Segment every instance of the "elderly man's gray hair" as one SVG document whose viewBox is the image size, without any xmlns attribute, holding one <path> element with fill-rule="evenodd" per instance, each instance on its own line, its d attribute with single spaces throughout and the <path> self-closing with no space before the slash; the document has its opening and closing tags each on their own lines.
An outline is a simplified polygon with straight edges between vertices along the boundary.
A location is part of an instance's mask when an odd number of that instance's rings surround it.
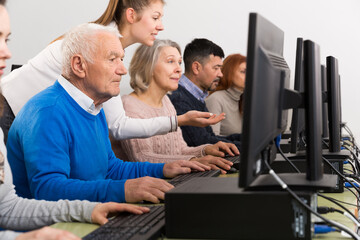
<svg viewBox="0 0 360 240">
<path fill-rule="evenodd" d="M 71 59 L 73 55 L 78 54 L 82 55 L 87 62 L 93 63 L 93 58 L 98 46 L 97 40 L 95 36 L 97 33 L 104 32 L 112 34 L 115 36 L 120 38 L 121 36 L 117 28 L 108 26 L 105 26 L 93 23 L 85 23 L 75 27 L 65 34 L 62 44 L 61 50 L 62 52 L 62 58 L 63 74 L 68 77 L 71 73 Z"/>
</svg>

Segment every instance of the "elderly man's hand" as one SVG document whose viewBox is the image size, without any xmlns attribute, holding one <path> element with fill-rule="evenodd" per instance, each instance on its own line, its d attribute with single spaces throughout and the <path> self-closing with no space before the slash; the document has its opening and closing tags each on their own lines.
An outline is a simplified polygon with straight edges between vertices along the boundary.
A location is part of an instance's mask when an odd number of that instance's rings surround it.
<svg viewBox="0 0 360 240">
<path fill-rule="evenodd" d="M 204 127 L 215 124 L 225 119 L 225 113 L 222 113 L 218 115 L 207 112 L 203 112 L 192 110 L 193 111 L 188 111 L 187 113 L 178 116 L 178 125 L 181 126 L 187 126 L 185 125 L 199 127 Z"/>
<path fill-rule="evenodd" d="M 126 202 L 135 202 L 146 201 L 155 203 L 159 203 L 161 199 L 164 200 L 165 193 L 174 187 L 165 180 L 151 177 L 141 177 L 143 178 L 130 179 L 125 182 L 125 198 Z"/>
</svg>

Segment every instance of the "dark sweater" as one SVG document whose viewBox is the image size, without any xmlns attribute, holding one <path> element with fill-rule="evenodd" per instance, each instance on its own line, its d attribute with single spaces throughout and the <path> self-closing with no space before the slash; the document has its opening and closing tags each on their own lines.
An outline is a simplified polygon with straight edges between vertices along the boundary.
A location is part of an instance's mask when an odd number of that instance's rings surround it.
<svg viewBox="0 0 360 240">
<path fill-rule="evenodd" d="M 204 127 L 181 126 L 181 128 L 184 140 L 186 141 L 189 146 L 198 146 L 204 144 L 214 144 L 220 141 L 233 143 L 237 146 L 240 152 L 241 134 L 234 134 L 227 136 L 216 136 L 210 126 Z M 177 112 L 177 115 L 181 115 L 191 110 L 195 110 L 205 112 L 209 112 L 205 104 L 197 99 L 188 91 L 183 87 L 179 85 L 177 90 L 172 93 L 169 97 Z"/>
</svg>

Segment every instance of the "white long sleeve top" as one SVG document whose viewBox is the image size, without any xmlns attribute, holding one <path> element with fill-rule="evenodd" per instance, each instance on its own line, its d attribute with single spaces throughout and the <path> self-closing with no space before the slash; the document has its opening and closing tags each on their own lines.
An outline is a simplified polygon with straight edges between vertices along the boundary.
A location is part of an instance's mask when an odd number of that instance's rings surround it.
<svg viewBox="0 0 360 240">
<path fill-rule="evenodd" d="M 46 47 L 46 48 L 20 68 L 16 69 L 2 79 L 1 84 L 2 93 L 8 102 L 15 116 L 31 97 L 48 87 L 54 84 L 60 75 L 62 70 L 62 62 L 61 45 L 63 40 L 58 40 Z M 115 139 L 142 138 L 150 137 L 154 135 L 163 134 L 177 130 L 177 121 L 176 116 L 166 117 L 160 117 L 149 119 L 133 119 L 126 116 L 121 99 L 120 95 L 105 102 L 103 106 L 107 121 L 109 130 Z"/>
</svg>

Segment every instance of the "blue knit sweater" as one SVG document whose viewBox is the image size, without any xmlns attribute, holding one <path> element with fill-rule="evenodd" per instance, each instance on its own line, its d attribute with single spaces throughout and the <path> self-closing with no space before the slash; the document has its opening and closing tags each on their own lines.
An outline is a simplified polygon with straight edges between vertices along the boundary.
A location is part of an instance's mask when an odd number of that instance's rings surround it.
<svg viewBox="0 0 360 240">
<path fill-rule="evenodd" d="M 46 89 L 35 96 L 24 106 L 17 116 L 10 129 L 7 145 L 8 157 L 13 173 L 13 178 L 17 194 L 23 197 L 49 200 L 68 199 L 75 199 L 105 202 L 110 201 L 125 202 L 124 185 L 126 180 L 144 176 L 163 177 L 163 164 L 140 163 L 124 162 L 116 158 L 112 150 L 108 136 L 108 128 L 103 110 L 95 116 L 87 112 L 78 105 L 56 80 L 54 85 Z"/>
<path fill-rule="evenodd" d="M 204 127 L 181 126 L 184 139 L 189 146 L 198 146 L 204 144 L 214 144 L 220 141 L 234 143 L 240 151 L 241 134 L 234 134 L 224 137 L 215 135 L 211 127 L 210 126 Z M 179 85 L 177 90 L 173 92 L 169 97 L 177 112 L 177 115 L 181 115 L 191 110 L 196 110 L 204 112 L 209 112 L 205 104 L 194 97 L 190 92 L 180 85 Z"/>
</svg>

